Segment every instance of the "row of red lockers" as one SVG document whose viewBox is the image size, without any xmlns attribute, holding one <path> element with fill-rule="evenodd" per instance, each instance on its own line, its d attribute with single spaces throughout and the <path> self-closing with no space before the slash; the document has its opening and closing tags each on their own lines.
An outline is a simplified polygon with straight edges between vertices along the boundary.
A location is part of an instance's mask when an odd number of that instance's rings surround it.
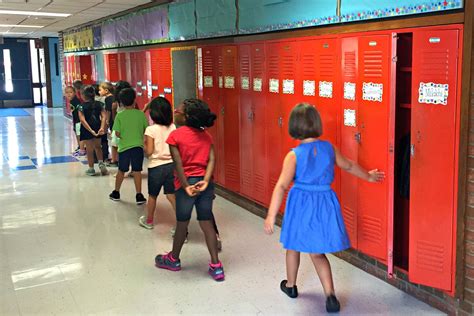
<svg viewBox="0 0 474 316">
<path fill-rule="evenodd" d="M 393 247 L 394 164 L 397 51 L 397 32 L 389 31 L 314 38 L 303 38 L 225 45 L 197 46 L 198 95 L 207 102 L 218 117 L 215 127 L 209 129 L 215 140 L 217 160 L 215 175 L 216 182 L 263 205 L 268 205 L 273 188 L 278 178 L 283 157 L 297 142 L 289 137 L 287 130 L 288 115 L 294 105 L 300 101 L 315 104 L 322 115 L 324 131 L 323 137 L 339 147 L 344 154 L 367 168 L 377 168 L 386 172 L 387 178 L 383 184 L 371 184 L 337 171 L 334 188 L 340 198 L 346 225 L 354 248 L 386 262 L 391 270 Z M 441 28 L 422 28 L 398 31 L 413 34 L 412 53 L 403 66 L 411 70 L 411 97 L 411 121 L 412 149 L 410 183 L 411 188 L 409 233 L 410 243 L 410 257 L 409 272 L 410 280 L 449 291 L 453 288 L 457 173 L 459 73 L 460 34 L 463 27 L 455 25 Z M 122 79 L 129 80 L 137 90 L 139 106 L 143 106 L 151 96 L 164 95 L 171 98 L 172 76 L 170 49 L 142 49 L 136 52 L 104 53 L 106 79 L 113 82 Z M 446 103 L 442 105 L 419 101 L 420 83 L 447 84 Z M 69 74 L 78 63 L 66 60 Z M 444 191 L 440 195 L 440 183 Z"/>
</svg>

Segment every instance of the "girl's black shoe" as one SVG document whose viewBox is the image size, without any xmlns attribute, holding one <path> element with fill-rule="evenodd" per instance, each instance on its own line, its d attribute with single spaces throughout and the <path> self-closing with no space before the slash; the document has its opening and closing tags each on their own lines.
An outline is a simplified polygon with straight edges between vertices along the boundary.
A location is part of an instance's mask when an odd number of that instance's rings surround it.
<svg viewBox="0 0 474 316">
<path fill-rule="evenodd" d="M 281 290 L 291 298 L 296 298 L 298 295 L 297 287 L 296 285 L 292 287 L 286 287 L 287 281 L 288 280 L 282 280 L 280 286 Z"/>
<path fill-rule="evenodd" d="M 328 313 L 336 313 L 340 311 L 340 304 L 335 295 L 331 295 L 327 297 L 326 304 L 326 309 Z"/>
</svg>

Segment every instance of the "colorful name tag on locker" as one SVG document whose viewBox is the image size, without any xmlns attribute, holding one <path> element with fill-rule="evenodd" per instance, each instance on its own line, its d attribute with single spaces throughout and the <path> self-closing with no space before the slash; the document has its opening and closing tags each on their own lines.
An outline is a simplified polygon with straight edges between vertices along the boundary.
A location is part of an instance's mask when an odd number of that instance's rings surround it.
<svg viewBox="0 0 474 316">
<path fill-rule="evenodd" d="M 356 127 L 356 111 L 351 109 L 344 109 L 344 124 L 345 126 Z"/>
<path fill-rule="evenodd" d="M 171 94 L 172 92 L 172 88 L 164 88 L 164 93 L 167 94 Z"/>
<path fill-rule="evenodd" d="M 253 90 L 257 92 L 261 92 L 262 90 L 263 82 L 261 78 L 254 78 L 253 83 Z"/>
<path fill-rule="evenodd" d="M 383 84 L 381 83 L 379 84 L 370 82 L 368 83 L 364 82 L 363 85 L 363 90 L 362 99 L 367 101 L 382 102 L 383 90 Z"/>
<path fill-rule="evenodd" d="M 294 80 L 286 79 L 284 80 L 283 81 L 283 94 L 294 94 Z"/>
<path fill-rule="evenodd" d="M 279 93 L 279 80 L 277 79 L 269 79 L 269 91 L 272 93 Z"/>
<path fill-rule="evenodd" d="M 333 84 L 332 82 L 320 81 L 319 84 L 319 96 L 321 97 L 328 98 L 332 98 L 333 94 Z"/>
<path fill-rule="evenodd" d="M 213 77 L 211 76 L 204 76 L 204 87 L 208 88 L 212 88 L 213 86 Z"/>
<path fill-rule="evenodd" d="M 449 92 L 449 84 L 438 84 L 431 82 L 425 83 L 420 81 L 418 102 L 428 104 L 438 104 L 447 105 L 448 96 Z"/>
<path fill-rule="evenodd" d="M 234 89 L 235 87 L 235 81 L 233 76 L 225 76 L 224 87 L 228 89 Z"/>
<path fill-rule="evenodd" d="M 250 83 L 249 78 L 249 77 L 241 77 L 241 89 L 245 90 L 249 90 Z"/>
<path fill-rule="evenodd" d="M 303 95 L 308 96 L 315 96 L 315 81 L 311 80 L 304 80 L 303 83 Z"/>
<path fill-rule="evenodd" d="M 344 82 L 344 99 L 349 100 L 355 101 L 356 91 L 356 84 L 354 83 L 348 82 Z"/>
<path fill-rule="evenodd" d="M 219 88 L 223 88 L 223 77 L 221 76 L 220 75 L 218 79 L 219 83 L 218 81 L 219 85 Z"/>
</svg>

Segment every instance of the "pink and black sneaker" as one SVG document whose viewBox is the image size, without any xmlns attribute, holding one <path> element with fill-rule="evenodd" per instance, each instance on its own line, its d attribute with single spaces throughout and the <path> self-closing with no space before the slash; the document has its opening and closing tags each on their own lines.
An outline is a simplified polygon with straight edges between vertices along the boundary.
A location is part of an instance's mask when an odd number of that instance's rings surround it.
<svg viewBox="0 0 474 316">
<path fill-rule="evenodd" d="M 224 281 L 225 277 L 223 266 L 221 262 L 219 260 L 219 263 L 215 264 L 210 263 L 208 272 L 211 277 L 216 281 Z"/>
<path fill-rule="evenodd" d="M 155 263 L 156 267 L 169 270 L 172 271 L 180 271 L 181 269 L 181 264 L 179 259 L 174 259 L 170 251 L 169 253 L 162 255 L 157 255 L 155 258 Z"/>
</svg>

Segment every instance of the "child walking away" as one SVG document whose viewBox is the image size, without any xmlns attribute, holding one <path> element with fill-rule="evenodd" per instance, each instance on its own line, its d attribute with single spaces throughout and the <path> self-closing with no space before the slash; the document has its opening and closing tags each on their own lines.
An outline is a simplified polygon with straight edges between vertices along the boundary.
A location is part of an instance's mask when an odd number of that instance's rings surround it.
<svg viewBox="0 0 474 316">
<path fill-rule="evenodd" d="M 79 116 L 81 124 L 80 137 L 80 141 L 85 141 L 87 153 L 87 157 L 89 168 L 86 172 L 87 175 L 94 176 L 96 173 L 94 167 L 94 151 L 97 157 L 100 171 L 102 175 L 107 175 L 108 173 L 107 169 L 103 161 L 103 157 L 101 147 L 101 137 L 105 134 L 106 115 L 102 103 L 94 100 L 95 96 L 95 91 L 93 86 L 84 86 L 81 92 L 82 96 L 85 101 L 79 108 Z"/>
<path fill-rule="evenodd" d="M 124 178 L 124 174 L 128 171 L 131 164 L 136 191 L 136 202 L 138 206 L 147 202 L 142 193 L 142 180 L 141 173 L 143 165 L 144 156 L 143 147 L 143 142 L 144 132 L 148 124 L 145 116 L 142 111 L 135 109 L 135 102 L 136 94 L 134 90 L 130 88 L 125 88 L 119 92 L 118 97 L 120 104 L 126 108 L 117 114 L 114 122 L 113 131 L 119 140 L 118 145 L 119 164 L 118 168 L 119 170 L 116 176 L 115 189 L 109 196 L 113 201 L 120 201 L 120 189 Z"/>
<path fill-rule="evenodd" d="M 273 192 L 270 206 L 264 227 L 267 234 L 273 234 L 275 220 L 286 190 L 293 180 L 294 184 L 289 193 L 283 220 L 280 240 L 286 250 L 286 261 L 287 279 L 282 281 L 280 285 L 281 290 L 291 298 L 296 298 L 298 294 L 296 282 L 300 259 L 300 252 L 309 253 L 323 287 L 326 298 L 326 312 L 337 312 L 341 309 L 335 294 L 330 263 L 324 254 L 341 251 L 349 248 L 350 244 L 341 213 L 339 202 L 335 193 L 330 186 L 334 177 L 334 168 L 335 164 L 343 170 L 369 182 L 381 182 L 384 178 L 384 173 L 374 170 L 367 172 L 356 163 L 345 158 L 331 143 L 317 139 L 322 135 L 322 125 L 318 111 L 310 104 L 299 104 L 291 112 L 289 122 L 289 134 L 295 139 L 300 140 L 300 145 L 287 154 L 284 160 L 282 172 Z"/>
<path fill-rule="evenodd" d="M 153 223 L 157 197 L 163 186 L 164 193 L 175 211 L 174 180 L 174 166 L 168 145 L 166 141 L 171 132 L 177 128 L 172 123 L 172 107 L 168 100 L 162 97 L 157 97 L 150 102 L 147 106 L 150 112 L 150 116 L 154 123 L 153 125 L 146 128 L 145 133 L 145 144 L 144 149 L 145 153 L 148 158 L 148 188 L 149 194 L 147 208 L 147 215 L 139 217 L 139 224 L 143 227 L 149 229 L 153 229 Z"/>
<path fill-rule="evenodd" d="M 181 271 L 180 253 L 187 234 L 188 225 L 194 205 L 196 208 L 198 221 L 205 236 L 206 243 L 211 257 L 208 272 L 215 281 L 223 281 L 225 277 L 223 266 L 218 257 L 218 253 L 216 231 L 213 224 L 213 218 L 212 207 L 214 195 L 214 185 L 211 181 L 215 163 L 214 152 L 211 135 L 204 129 L 212 126 L 216 118 L 215 114 L 210 111 L 208 105 L 199 99 L 186 99 L 175 111 L 175 121 L 177 125 L 185 125 L 172 132 L 167 140 L 176 169 L 177 176 L 175 180 L 176 198 L 176 215 L 177 223 L 172 252 L 156 256 L 155 263 L 157 267 L 174 271 Z"/>
<path fill-rule="evenodd" d="M 79 99 L 81 104 L 85 102 L 82 97 L 82 93 L 81 92 L 84 86 L 83 82 L 80 80 L 74 80 L 73 84 L 72 84 L 76 92 L 76 95 L 78 99 Z"/>
<path fill-rule="evenodd" d="M 105 108 L 106 114 L 106 132 L 102 138 L 101 143 L 104 159 L 107 163 L 110 162 L 108 158 L 109 158 L 108 134 L 109 127 L 112 128 L 111 121 L 110 123 L 111 118 L 113 98 L 113 85 L 107 82 L 104 82 L 99 85 L 98 90 L 99 94 L 104 101 Z"/>
<path fill-rule="evenodd" d="M 81 102 L 77 96 L 75 88 L 72 86 L 67 86 L 65 89 L 65 96 L 69 101 L 72 113 L 73 123 L 73 130 L 76 136 L 77 141 L 78 145 L 77 149 L 72 153 L 76 156 L 85 156 L 86 152 L 84 146 L 84 142 L 80 142 L 80 128 L 81 126 L 78 113 Z"/>
</svg>

